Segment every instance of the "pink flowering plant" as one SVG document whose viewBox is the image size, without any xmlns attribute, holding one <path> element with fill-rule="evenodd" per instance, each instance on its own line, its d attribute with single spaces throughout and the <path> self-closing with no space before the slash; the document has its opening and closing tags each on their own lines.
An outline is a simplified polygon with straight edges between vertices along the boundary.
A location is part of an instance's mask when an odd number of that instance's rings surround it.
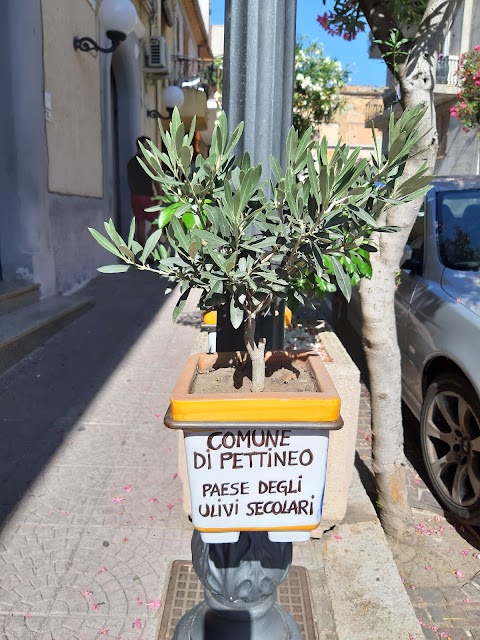
<svg viewBox="0 0 480 640">
<path fill-rule="evenodd" d="M 450 109 L 450 114 L 461 122 L 466 132 L 480 127 L 480 45 L 476 45 L 473 50 L 461 56 L 460 64 L 458 74 L 460 89 L 458 96 L 458 102 Z M 477 134 L 480 138 L 480 130 Z"/>
</svg>

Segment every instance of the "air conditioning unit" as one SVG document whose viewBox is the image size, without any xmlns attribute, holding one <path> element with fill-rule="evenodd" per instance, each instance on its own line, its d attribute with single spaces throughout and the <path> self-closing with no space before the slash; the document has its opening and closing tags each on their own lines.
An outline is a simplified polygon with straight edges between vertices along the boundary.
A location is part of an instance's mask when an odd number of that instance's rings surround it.
<svg viewBox="0 0 480 640">
<path fill-rule="evenodd" d="M 170 72 L 170 62 L 171 60 L 170 49 L 166 42 L 165 38 L 160 36 L 152 36 L 150 39 L 150 44 L 149 48 L 147 66 L 144 70 L 147 73 L 151 73 L 163 75 L 168 75 Z"/>
</svg>

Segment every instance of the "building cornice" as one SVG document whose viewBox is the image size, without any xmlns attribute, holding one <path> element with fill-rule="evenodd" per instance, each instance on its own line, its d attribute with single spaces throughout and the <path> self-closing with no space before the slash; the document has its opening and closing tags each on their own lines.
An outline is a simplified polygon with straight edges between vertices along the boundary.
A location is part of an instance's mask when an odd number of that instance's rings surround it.
<svg viewBox="0 0 480 640">
<path fill-rule="evenodd" d="M 210 46 L 210 39 L 204 23 L 202 14 L 198 0 L 182 0 L 183 7 L 189 21 L 192 31 L 197 43 L 198 47 L 203 48 L 200 57 L 208 59 L 213 57 Z"/>
</svg>

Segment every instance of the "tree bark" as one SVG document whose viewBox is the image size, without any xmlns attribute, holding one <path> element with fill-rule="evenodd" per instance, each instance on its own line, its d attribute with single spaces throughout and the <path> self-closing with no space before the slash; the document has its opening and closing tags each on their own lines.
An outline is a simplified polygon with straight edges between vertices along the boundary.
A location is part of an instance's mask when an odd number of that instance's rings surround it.
<svg viewBox="0 0 480 640">
<path fill-rule="evenodd" d="M 266 340 L 264 338 L 260 339 L 258 345 L 255 342 L 256 314 L 248 314 L 245 324 L 245 343 L 247 351 L 251 361 L 252 369 L 252 393 L 261 392 L 264 390 L 265 382 L 265 344 Z"/>
<path fill-rule="evenodd" d="M 362 312 L 362 337 L 369 372 L 372 412 L 372 458 L 379 502 L 381 522 L 387 534 L 400 541 L 413 540 L 413 523 L 407 495 L 401 402 L 401 369 L 394 310 L 395 280 L 404 247 L 422 202 L 421 198 L 412 202 L 386 211 L 380 223 L 399 227 L 399 232 L 392 234 L 374 234 L 378 250 L 372 257 L 373 275 L 371 280 L 363 279 L 360 284 L 360 296 Z M 433 90 L 438 49 L 448 29 L 450 18 L 461 0 L 430 0 L 419 28 L 411 46 L 408 58 L 400 67 L 398 74 L 400 83 L 403 107 L 424 104 L 426 112 L 419 126 L 420 132 L 423 136 L 408 162 L 402 180 L 407 179 L 424 164 L 433 173 L 437 152 L 437 138 L 435 108 Z M 378 36 L 379 27 L 375 23 L 383 4 L 377 0 L 361 0 L 361 5 L 371 29 Z M 383 6 L 383 15 L 389 15 L 388 9 Z"/>
</svg>

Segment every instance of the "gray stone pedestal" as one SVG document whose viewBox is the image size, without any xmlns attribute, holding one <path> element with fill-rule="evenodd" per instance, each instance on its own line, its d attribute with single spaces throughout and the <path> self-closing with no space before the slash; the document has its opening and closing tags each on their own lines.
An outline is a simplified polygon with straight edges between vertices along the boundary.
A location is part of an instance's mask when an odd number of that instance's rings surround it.
<svg viewBox="0 0 480 640">
<path fill-rule="evenodd" d="M 292 543 L 271 543 L 266 532 L 241 532 L 238 543 L 224 544 L 208 544 L 203 542 L 199 533 L 195 530 L 192 539 L 192 557 L 195 570 L 205 589 L 205 600 L 183 616 L 175 631 L 174 640 L 304 640 L 294 619 L 276 603 L 276 590 L 278 585 L 286 579 L 292 558 Z"/>
</svg>

